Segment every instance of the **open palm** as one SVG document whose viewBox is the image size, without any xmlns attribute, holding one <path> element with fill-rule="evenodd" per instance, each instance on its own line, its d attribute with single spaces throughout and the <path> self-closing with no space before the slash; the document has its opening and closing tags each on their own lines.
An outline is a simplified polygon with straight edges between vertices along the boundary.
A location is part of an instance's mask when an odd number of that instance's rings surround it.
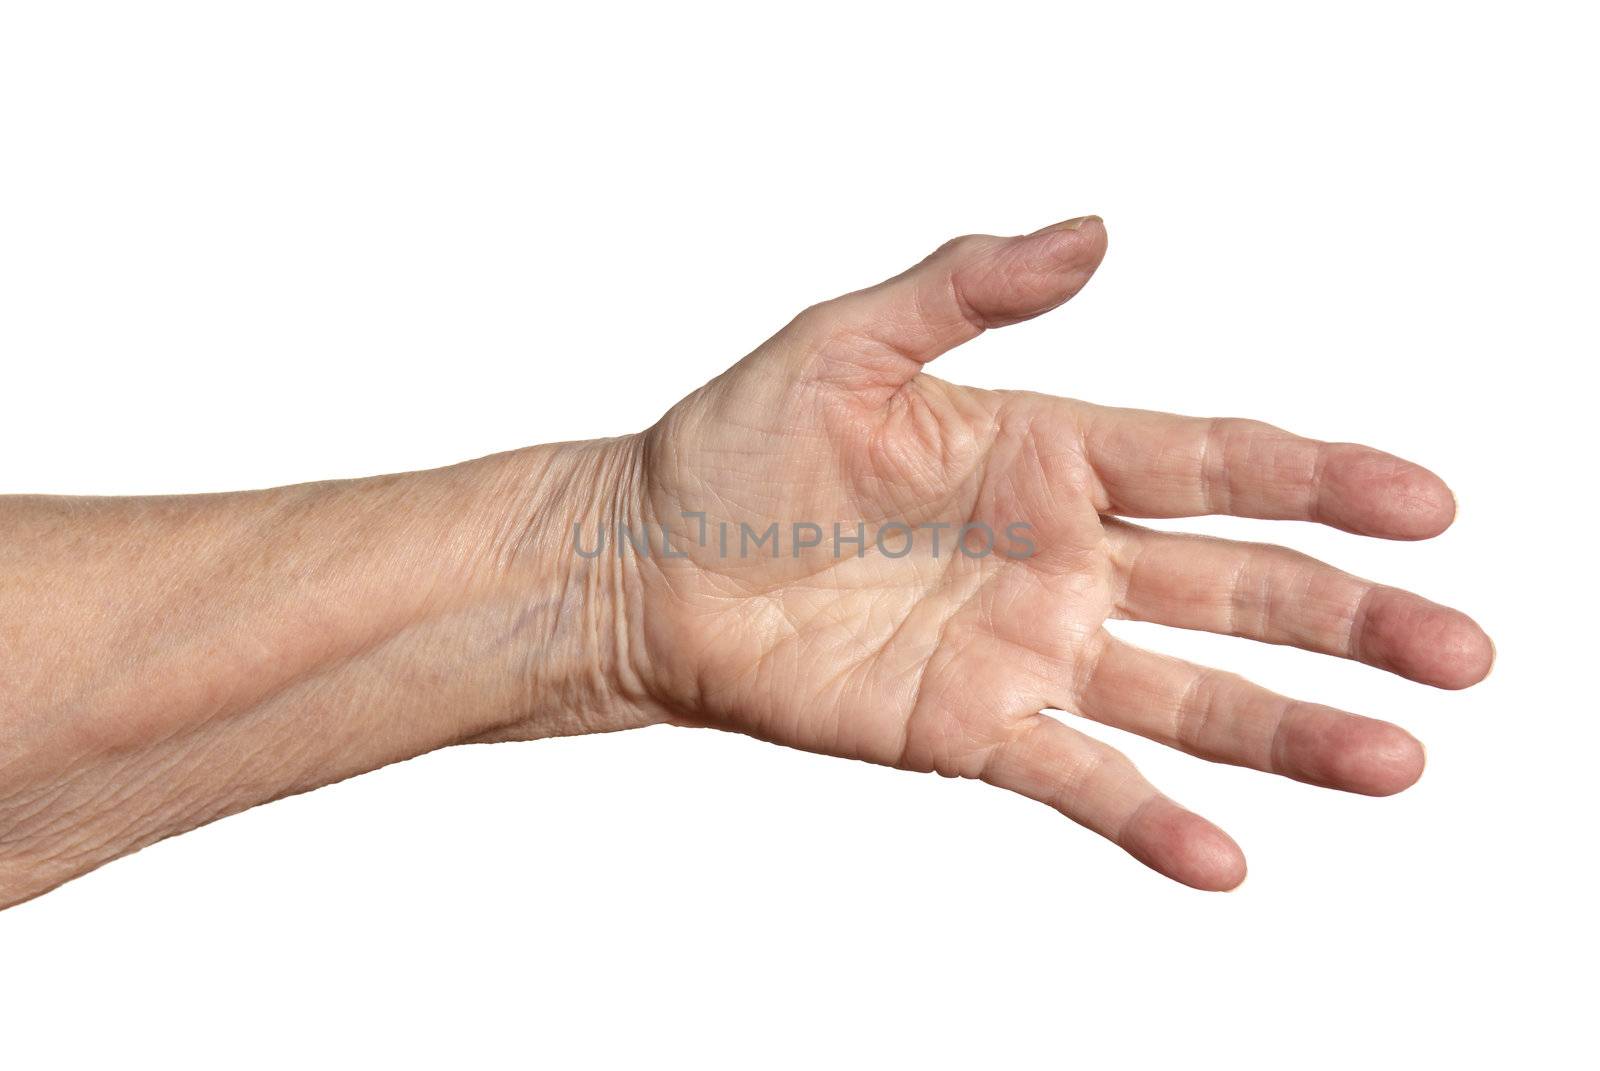
<svg viewBox="0 0 1600 1071">
<path fill-rule="evenodd" d="M 737 730 L 791 746 L 906 768 L 981 779 L 1050 804 L 1172 878 L 1203 889 L 1232 888 L 1244 875 L 1243 855 L 1225 833 L 1161 795 L 1116 751 L 1042 712 L 1056 708 L 1130 730 L 1201 756 L 1359 793 L 1390 794 L 1411 785 L 1422 772 L 1421 746 L 1399 727 L 1276 695 L 1237 677 L 1147 652 L 1110 637 L 1103 622 L 1119 616 L 1237 635 L 1359 660 L 1431 685 L 1461 688 L 1483 678 L 1493 657 L 1487 638 L 1468 617 L 1407 593 L 1362 581 L 1284 548 L 1152 532 L 1119 518 L 1215 515 L 1312 520 L 1366 535 L 1413 540 L 1439 534 L 1453 519 L 1453 497 L 1432 473 L 1374 449 L 1306 440 L 1264 424 L 1115 410 L 1047 396 L 960 388 L 925 374 L 923 365 L 988 328 L 1036 316 L 1067 300 L 1089 279 L 1105 250 L 1105 228 L 1092 216 L 1017 238 L 962 237 L 887 283 L 810 308 L 762 347 L 676 407 L 639 441 L 640 473 L 625 512 L 641 531 L 668 531 L 670 552 L 632 558 L 636 671 L 648 696 L 676 722 Z"/>
</svg>

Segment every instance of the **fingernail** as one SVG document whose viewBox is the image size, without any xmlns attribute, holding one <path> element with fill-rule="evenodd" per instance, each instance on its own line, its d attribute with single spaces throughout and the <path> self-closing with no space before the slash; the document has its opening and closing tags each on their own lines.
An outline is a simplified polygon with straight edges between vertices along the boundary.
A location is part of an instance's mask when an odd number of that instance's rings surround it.
<svg viewBox="0 0 1600 1071">
<path fill-rule="evenodd" d="M 1078 231 L 1086 224 L 1092 222 L 1100 223 L 1104 221 L 1097 215 L 1085 215 L 1051 225 L 1032 233 L 1041 234 L 1063 231 Z"/>
</svg>

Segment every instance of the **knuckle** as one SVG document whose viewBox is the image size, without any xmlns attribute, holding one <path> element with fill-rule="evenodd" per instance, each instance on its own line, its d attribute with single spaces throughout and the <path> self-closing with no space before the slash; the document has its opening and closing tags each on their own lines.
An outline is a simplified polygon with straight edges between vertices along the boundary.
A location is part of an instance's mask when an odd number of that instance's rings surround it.
<svg viewBox="0 0 1600 1071">
<path fill-rule="evenodd" d="M 983 234 L 970 233 L 951 238 L 936 249 L 932 256 L 938 258 L 963 258 L 987 250 L 996 239 L 992 236 Z"/>
</svg>

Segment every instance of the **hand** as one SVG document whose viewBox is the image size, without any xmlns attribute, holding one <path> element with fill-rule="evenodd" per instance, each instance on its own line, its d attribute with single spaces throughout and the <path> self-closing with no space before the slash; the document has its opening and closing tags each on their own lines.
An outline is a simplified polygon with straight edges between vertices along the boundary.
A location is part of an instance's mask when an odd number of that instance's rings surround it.
<svg viewBox="0 0 1600 1071">
<path fill-rule="evenodd" d="M 624 691 L 668 721 L 740 731 L 785 745 L 910 769 L 979 779 L 1050 804 L 1166 875 L 1201 889 L 1229 889 L 1244 879 L 1245 859 L 1227 834 L 1160 794 L 1120 753 L 1041 711 L 1051 707 L 1129 730 L 1199 756 L 1351 791 L 1384 796 L 1412 785 L 1424 766 L 1421 746 L 1400 727 L 1277 695 L 1237 677 L 1144 651 L 1106 633 L 1107 619 L 1129 618 L 1224 633 L 1350 658 L 1435 686 L 1460 689 L 1483 678 L 1493 658 L 1489 640 L 1468 617 L 1405 592 L 1360 580 L 1285 548 L 1155 532 L 1121 518 L 1218 515 L 1318 521 L 1350 532 L 1399 540 L 1433 537 L 1450 525 L 1455 505 L 1446 485 L 1425 469 L 1367 447 L 1310 441 L 1261 423 L 1110 409 L 1053 397 L 957 387 L 926 374 L 924 365 L 989 328 L 1030 318 L 1063 303 L 1088 281 L 1105 251 L 1106 230 L 1093 216 L 1016 238 L 965 236 L 887 283 L 813 307 L 622 450 L 628 456 L 614 517 L 637 533 L 667 531 L 647 556 L 626 545 L 619 559 L 625 616 Z M 864 523 L 866 542 L 834 545 L 834 523 L 852 538 Z M 603 533 L 593 529 L 578 544 L 591 553 Z"/>
</svg>

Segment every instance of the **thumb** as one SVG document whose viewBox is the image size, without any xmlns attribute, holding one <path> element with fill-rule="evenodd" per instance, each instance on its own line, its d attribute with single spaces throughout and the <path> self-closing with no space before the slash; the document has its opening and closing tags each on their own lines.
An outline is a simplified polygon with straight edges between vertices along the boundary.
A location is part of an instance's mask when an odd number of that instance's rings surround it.
<svg viewBox="0 0 1600 1071">
<path fill-rule="evenodd" d="M 1033 318 L 1065 302 L 1084 286 L 1103 258 L 1108 237 L 1099 216 L 1086 216 L 1059 223 L 1020 237 L 973 235 L 952 239 L 911 269 L 876 286 L 839 297 L 808 310 L 797 322 L 820 377 L 857 386 L 897 388 L 917 374 L 922 365 L 988 329 Z"/>
</svg>

